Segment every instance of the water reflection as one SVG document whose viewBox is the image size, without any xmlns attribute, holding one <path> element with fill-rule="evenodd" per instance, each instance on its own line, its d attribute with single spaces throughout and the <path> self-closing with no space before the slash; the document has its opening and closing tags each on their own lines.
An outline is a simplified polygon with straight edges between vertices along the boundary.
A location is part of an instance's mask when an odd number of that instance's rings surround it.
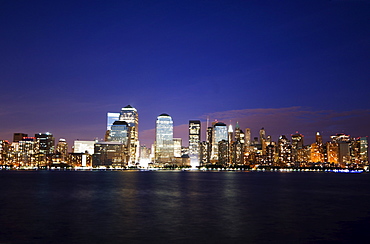
<svg viewBox="0 0 370 244">
<path fill-rule="evenodd" d="M 0 206 L 3 211 L 0 217 L 0 243 L 167 243 L 246 243 L 297 242 L 304 243 L 328 241 L 356 240 L 356 234 L 365 229 L 364 224 L 370 220 L 370 215 L 367 204 L 370 200 L 370 194 L 367 190 L 370 184 L 369 175 L 365 174 L 353 176 L 317 173 L 276 173 L 222 172 L 174 172 L 170 171 L 148 172 L 47 172 L 0 172 L 0 185 L 3 186 L 0 197 Z"/>
</svg>

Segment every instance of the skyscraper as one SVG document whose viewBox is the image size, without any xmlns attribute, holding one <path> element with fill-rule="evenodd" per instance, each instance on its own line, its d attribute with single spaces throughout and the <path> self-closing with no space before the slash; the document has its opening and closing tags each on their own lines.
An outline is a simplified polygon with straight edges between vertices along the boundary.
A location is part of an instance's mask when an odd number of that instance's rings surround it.
<svg viewBox="0 0 370 244">
<path fill-rule="evenodd" d="M 230 123 L 228 130 L 228 147 L 229 151 L 227 157 L 229 161 L 229 162 L 227 163 L 232 164 L 233 160 L 233 155 L 234 157 L 233 153 L 234 147 L 233 148 L 234 140 L 234 134 L 233 129 L 231 124 Z"/>
<path fill-rule="evenodd" d="M 246 128 L 245 131 L 245 146 L 249 147 L 251 143 L 251 133 L 250 128 Z"/>
<path fill-rule="evenodd" d="M 181 157 L 182 155 L 182 138 L 173 138 L 173 143 L 174 153 L 174 157 Z"/>
<path fill-rule="evenodd" d="M 228 141 L 228 132 L 227 125 L 221 122 L 217 122 L 213 124 L 213 128 L 212 133 L 213 131 L 212 140 L 213 138 L 212 145 L 212 150 L 211 159 L 214 160 L 218 160 L 218 148 L 219 142 L 223 140 Z"/>
<path fill-rule="evenodd" d="M 125 121 L 128 125 L 129 129 L 129 140 L 128 144 L 129 156 L 129 163 L 134 164 L 138 162 L 139 158 L 139 147 L 140 147 L 138 138 L 138 114 L 137 110 L 130 105 L 125 106 L 127 107 L 122 108 L 120 113 L 119 120 L 121 121 Z"/>
<path fill-rule="evenodd" d="M 55 140 L 52 134 L 48 132 L 44 133 L 41 133 L 35 134 L 35 137 L 37 141 L 38 147 L 38 152 L 42 154 L 52 154 L 54 153 L 55 145 Z"/>
<path fill-rule="evenodd" d="M 303 145 L 303 140 L 304 136 L 301 134 L 298 133 L 291 135 L 292 139 L 292 155 L 293 161 L 297 162 L 298 160 L 298 151 L 303 149 L 304 143 Z"/>
<path fill-rule="evenodd" d="M 155 161 L 158 163 L 165 163 L 172 162 L 174 156 L 173 139 L 173 122 L 171 117 L 167 114 L 163 113 L 157 117 L 156 124 L 156 131 L 155 154 Z"/>
<path fill-rule="evenodd" d="M 368 161 L 368 142 L 367 137 L 361 137 L 360 140 L 360 158 L 361 162 L 366 164 L 370 163 Z"/>
<path fill-rule="evenodd" d="M 191 165 L 195 165 L 199 166 L 199 157 L 200 151 L 201 131 L 201 122 L 198 120 L 190 120 L 189 123 L 189 155 L 191 163 Z"/>
<path fill-rule="evenodd" d="M 126 148 L 129 146 L 128 143 L 128 129 L 129 131 L 128 124 L 124 121 L 115 121 L 111 127 L 111 129 L 109 135 L 108 141 L 112 141 L 121 142 Z"/>
<path fill-rule="evenodd" d="M 285 135 L 281 135 L 279 138 L 278 143 L 278 160 L 281 165 L 282 166 L 286 166 L 283 164 L 287 163 L 290 163 L 291 161 L 291 144 L 289 140 L 287 139 Z"/>
<path fill-rule="evenodd" d="M 57 145 L 56 150 L 57 153 L 60 154 L 60 157 L 63 162 L 65 162 L 67 160 L 68 152 L 68 144 L 64 138 L 60 138 Z"/>
</svg>

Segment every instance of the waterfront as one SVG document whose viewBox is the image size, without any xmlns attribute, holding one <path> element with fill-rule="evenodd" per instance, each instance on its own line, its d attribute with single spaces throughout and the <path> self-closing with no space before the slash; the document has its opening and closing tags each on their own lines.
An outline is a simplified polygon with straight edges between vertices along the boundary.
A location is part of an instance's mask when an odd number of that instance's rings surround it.
<svg viewBox="0 0 370 244">
<path fill-rule="evenodd" d="M 370 212 L 368 207 L 369 199 L 370 174 L 325 173 L 321 172 L 226 172 L 138 171 L 0 171 L 1 196 L 0 204 L 2 212 L 0 216 L 0 243 L 190 243 L 328 243 L 332 242 L 341 243 L 360 242 L 367 230 L 367 225 L 370 221 Z"/>
</svg>

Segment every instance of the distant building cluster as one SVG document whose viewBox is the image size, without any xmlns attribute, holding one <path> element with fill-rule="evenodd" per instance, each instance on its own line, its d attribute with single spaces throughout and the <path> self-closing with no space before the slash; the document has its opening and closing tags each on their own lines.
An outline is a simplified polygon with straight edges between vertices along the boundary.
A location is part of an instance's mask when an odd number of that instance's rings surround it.
<svg viewBox="0 0 370 244">
<path fill-rule="evenodd" d="M 68 152 L 68 145 L 65 139 L 61 138 L 56 145 L 53 135 L 49 132 L 35 134 L 33 138 L 23 133 L 14 133 L 13 142 L 0 140 L 0 168 L 33 169 L 60 167 L 83 168 L 149 168 L 175 168 L 192 167 L 215 168 L 326 168 L 367 169 L 369 165 L 368 156 L 368 142 L 367 137 L 354 138 L 342 133 L 331 136 L 331 141 L 323 142 L 321 134 L 317 131 L 315 143 L 304 145 L 304 136 L 297 132 L 288 138 L 284 135 L 280 136 L 277 142 L 273 141 L 263 127 L 259 132 L 259 136 L 251 138 L 251 129 L 241 130 L 237 122 L 234 128 L 216 120 L 211 125 L 207 122 L 205 141 L 201 141 L 201 122 L 197 120 L 189 120 L 189 147 L 182 147 L 182 138 L 173 138 L 173 121 L 170 115 L 164 113 L 157 116 L 155 132 L 155 141 L 151 148 L 140 146 L 138 132 L 138 111 L 129 104 L 118 112 L 107 112 L 107 126 L 104 141 L 74 141 L 73 152 Z"/>
</svg>

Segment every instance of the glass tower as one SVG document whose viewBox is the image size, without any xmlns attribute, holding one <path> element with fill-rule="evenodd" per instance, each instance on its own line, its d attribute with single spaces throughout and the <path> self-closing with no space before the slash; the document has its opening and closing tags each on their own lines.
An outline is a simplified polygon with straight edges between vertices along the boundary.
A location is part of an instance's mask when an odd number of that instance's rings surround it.
<svg viewBox="0 0 370 244">
<path fill-rule="evenodd" d="M 110 132 L 109 141 L 113 141 L 120 142 L 124 145 L 127 146 L 128 140 L 128 124 L 124 121 L 115 121 L 112 126 Z"/>
<path fill-rule="evenodd" d="M 171 162 L 173 157 L 174 157 L 173 138 L 173 122 L 171 117 L 167 114 L 162 114 L 157 117 L 156 125 L 156 129 L 155 156 L 156 162 L 164 163 L 169 162 Z"/>
<path fill-rule="evenodd" d="M 37 141 L 39 154 L 40 153 L 45 154 L 53 154 L 54 152 L 55 144 L 55 140 L 52 134 L 48 132 L 44 133 L 41 133 L 35 134 L 35 137 Z"/>
<path fill-rule="evenodd" d="M 120 113 L 119 120 L 122 121 L 126 122 L 128 126 L 128 138 L 129 158 L 130 156 L 129 162 L 133 164 L 137 163 L 139 159 L 139 150 L 138 129 L 138 114 L 137 110 L 130 105 L 125 106 L 127 107 L 122 108 Z"/>
<path fill-rule="evenodd" d="M 221 122 L 218 122 L 213 125 L 213 131 L 212 140 L 213 138 L 212 147 L 212 153 L 211 158 L 215 160 L 218 160 L 218 143 L 223 140 L 228 141 L 228 132 L 227 125 Z"/>
<path fill-rule="evenodd" d="M 200 143 L 201 139 L 201 122 L 198 120 L 190 120 L 189 123 L 189 155 L 191 163 L 191 165 L 199 166 Z"/>
</svg>

